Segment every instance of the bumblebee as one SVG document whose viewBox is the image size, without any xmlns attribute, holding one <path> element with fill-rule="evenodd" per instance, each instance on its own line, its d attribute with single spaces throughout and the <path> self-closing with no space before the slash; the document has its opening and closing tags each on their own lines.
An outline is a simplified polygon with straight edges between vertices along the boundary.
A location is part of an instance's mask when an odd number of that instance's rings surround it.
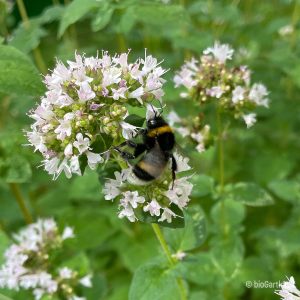
<svg viewBox="0 0 300 300">
<path fill-rule="evenodd" d="M 129 139 L 114 149 L 127 161 L 141 157 L 132 167 L 132 171 L 135 176 L 140 182 L 140 184 L 146 184 L 160 177 L 171 159 L 172 180 L 174 184 L 175 176 L 175 172 L 177 169 L 177 164 L 172 152 L 175 145 L 175 137 L 172 129 L 166 121 L 159 115 L 155 112 L 153 117 L 147 121 L 145 129 L 141 129 L 137 135 L 142 135 L 143 143 L 136 143 Z M 122 150 L 120 148 L 126 145 L 134 149 L 133 154 Z"/>
</svg>

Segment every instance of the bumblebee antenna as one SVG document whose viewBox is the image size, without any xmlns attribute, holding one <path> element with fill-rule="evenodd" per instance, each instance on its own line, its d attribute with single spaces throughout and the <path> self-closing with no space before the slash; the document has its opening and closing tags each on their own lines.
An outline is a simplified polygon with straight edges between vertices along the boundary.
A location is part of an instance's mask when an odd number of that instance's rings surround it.
<svg viewBox="0 0 300 300">
<path fill-rule="evenodd" d="M 150 102 L 150 105 L 153 111 L 155 117 L 157 117 L 157 114 L 155 113 L 157 113 L 152 104 Z"/>
<path fill-rule="evenodd" d="M 162 101 L 159 101 L 161 111 L 160 111 L 159 115 L 160 117 L 163 113 L 163 106 L 161 102 Z"/>
</svg>

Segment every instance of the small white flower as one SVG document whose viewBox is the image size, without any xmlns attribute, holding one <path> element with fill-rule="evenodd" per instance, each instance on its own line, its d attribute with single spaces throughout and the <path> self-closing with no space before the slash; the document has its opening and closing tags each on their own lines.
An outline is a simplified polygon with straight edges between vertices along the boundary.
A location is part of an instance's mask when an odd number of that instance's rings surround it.
<svg viewBox="0 0 300 300">
<path fill-rule="evenodd" d="M 235 104 L 239 102 L 240 101 L 244 100 L 244 96 L 245 90 L 243 87 L 239 86 L 237 86 L 232 92 L 232 102 Z"/>
<path fill-rule="evenodd" d="M 86 151 L 85 153 L 86 153 L 88 161 L 88 166 L 89 164 L 90 169 L 94 170 L 98 164 L 103 162 L 104 160 L 101 156 L 100 154 L 97 154 L 90 151 Z"/>
<path fill-rule="evenodd" d="M 59 271 L 59 276 L 64 279 L 68 279 L 72 278 L 74 274 L 73 270 L 71 270 L 71 269 L 67 267 L 62 267 L 64 268 L 60 268 Z"/>
<path fill-rule="evenodd" d="M 58 61 L 56 66 L 54 70 L 53 71 L 53 79 L 57 81 L 58 83 L 62 83 L 71 79 L 71 72 L 62 62 Z"/>
<path fill-rule="evenodd" d="M 46 292 L 42 289 L 39 288 L 35 289 L 34 288 L 33 292 L 35 299 L 36 300 L 40 300 L 43 296 L 45 293 Z"/>
<path fill-rule="evenodd" d="M 249 95 L 249 99 L 256 103 L 258 105 L 268 107 L 269 100 L 267 97 L 269 93 L 268 92 L 266 88 L 263 84 L 254 84 L 251 89 Z"/>
<path fill-rule="evenodd" d="M 117 181 L 110 179 L 105 182 L 105 185 L 103 189 L 104 196 L 105 200 L 112 200 L 117 197 L 117 196 L 121 194 L 121 192 L 117 185 L 114 183 Z"/>
<path fill-rule="evenodd" d="M 72 174 L 70 166 L 69 166 L 67 158 L 65 158 L 60 164 L 55 175 L 55 179 L 64 171 L 65 174 L 68 179 L 71 178 Z"/>
<path fill-rule="evenodd" d="M 75 60 L 76 60 L 75 62 L 71 61 L 68 60 L 67 62 L 69 65 L 71 69 L 79 69 L 83 68 L 84 64 L 83 61 L 83 57 L 78 54 L 75 51 Z"/>
<path fill-rule="evenodd" d="M 183 260 L 186 256 L 187 255 L 186 253 L 182 251 L 179 251 L 174 254 L 172 254 L 172 257 L 177 260 L 179 261 Z"/>
<path fill-rule="evenodd" d="M 81 297 L 74 295 L 72 296 L 71 296 L 70 300 L 86 300 L 86 298 L 85 297 Z"/>
<path fill-rule="evenodd" d="M 192 140 L 193 138 L 196 142 L 201 143 L 203 142 L 204 138 L 203 134 L 199 132 L 197 133 L 191 133 Z"/>
<path fill-rule="evenodd" d="M 181 123 L 182 120 L 175 111 L 171 111 L 166 117 L 168 121 L 170 126 L 172 126 L 176 123 Z"/>
<path fill-rule="evenodd" d="M 60 125 L 53 131 L 56 133 L 57 133 L 57 138 L 60 140 L 64 140 L 66 136 L 70 136 L 72 132 L 72 128 L 71 121 L 74 117 L 74 114 L 72 113 L 67 113 L 66 115 L 65 113 L 64 119 L 59 120 Z"/>
<path fill-rule="evenodd" d="M 89 58 L 85 58 L 85 66 L 92 69 L 96 69 L 100 68 L 101 63 L 100 59 L 97 58 L 99 57 L 87 57 Z"/>
<path fill-rule="evenodd" d="M 36 131 L 31 131 L 33 132 L 27 132 L 27 137 L 31 145 L 35 147 L 35 150 L 33 151 L 41 151 L 39 152 L 43 153 L 47 151 L 47 148 L 45 144 L 44 143 L 44 139 L 42 135 Z"/>
<path fill-rule="evenodd" d="M 111 88 L 113 89 L 111 89 L 113 94 L 112 97 L 115 100 L 119 100 L 121 98 L 125 99 L 126 98 L 125 94 L 127 90 L 127 88 L 126 87 L 122 87 L 118 89 Z"/>
<path fill-rule="evenodd" d="M 79 175 L 79 176 L 83 175 L 81 173 L 80 167 L 79 160 L 78 156 L 75 155 L 71 157 L 70 162 L 70 166 L 71 172 Z"/>
<path fill-rule="evenodd" d="M 162 222 L 166 220 L 169 224 L 170 223 L 172 222 L 172 218 L 177 216 L 176 215 L 174 212 L 167 208 L 163 208 L 163 212 L 161 216 L 158 220 L 160 222 Z"/>
<path fill-rule="evenodd" d="M 42 164 L 38 167 L 43 166 L 44 166 L 44 169 L 51 175 L 55 175 L 57 172 L 59 166 L 60 160 L 60 159 L 56 157 L 52 157 L 54 158 L 48 159 L 48 158 L 42 161 Z"/>
<path fill-rule="evenodd" d="M 190 131 L 189 128 L 185 127 L 178 127 L 174 129 L 183 137 L 189 136 L 190 135 Z"/>
<path fill-rule="evenodd" d="M 69 227 L 65 227 L 65 228 L 62 234 L 62 239 L 65 240 L 70 238 L 74 238 L 75 237 L 74 233 L 73 228 Z"/>
<path fill-rule="evenodd" d="M 160 113 L 158 108 L 152 105 L 148 104 L 146 108 L 146 119 L 147 121 L 154 118 L 154 117 L 159 115 Z"/>
<path fill-rule="evenodd" d="M 129 206 L 123 207 L 122 208 L 119 213 L 118 216 L 119 218 L 123 218 L 126 217 L 130 222 L 134 222 L 136 221 L 136 217 L 134 213 L 134 211 L 132 207 L 128 205 Z"/>
<path fill-rule="evenodd" d="M 195 86 L 197 85 L 197 80 L 195 79 L 196 73 L 196 71 L 190 69 L 188 63 L 187 63 L 182 66 L 180 71 L 178 72 L 177 73 L 174 78 L 175 87 L 178 87 L 182 85 L 188 89 L 190 89 Z"/>
<path fill-rule="evenodd" d="M 282 27 L 278 30 L 279 35 L 283 37 L 286 36 L 291 35 L 294 31 L 294 29 L 292 25 L 288 24 L 289 25 L 286 25 Z"/>
<path fill-rule="evenodd" d="M 73 148 L 71 143 L 69 143 L 66 147 L 64 151 L 65 156 L 67 157 L 71 157 L 73 154 Z"/>
<path fill-rule="evenodd" d="M 153 70 L 158 65 L 157 60 L 157 59 L 150 55 L 148 56 L 146 56 L 146 50 L 145 52 L 145 57 L 144 61 L 143 59 L 141 60 L 143 65 L 143 66 L 142 70 L 143 74 L 146 74 Z"/>
<path fill-rule="evenodd" d="M 205 52 L 202 52 L 206 55 L 211 54 L 213 55 L 215 59 L 216 59 L 221 63 L 225 63 L 227 59 L 228 60 L 232 59 L 232 54 L 233 56 L 234 50 L 227 44 L 220 44 L 220 43 L 216 41 L 213 47 L 210 47 L 203 51 Z"/>
<path fill-rule="evenodd" d="M 249 128 L 253 126 L 256 122 L 256 114 L 254 113 L 250 113 L 242 116 L 246 124 L 247 128 Z"/>
<path fill-rule="evenodd" d="M 296 287 L 294 278 L 292 276 L 280 286 L 281 289 L 274 292 L 278 295 L 282 297 L 280 298 L 283 300 L 300 300 L 300 292 Z"/>
<path fill-rule="evenodd" d="M 140 196 L 139 195 L 137 191 L 131 192 L 133 191 L 127 191 L 123 193 L 122 192 L 123 197 L 120 201 L 120 204 L 125 207 L 129 205 L 130 204 L 133 208 L 137 208 L 138 204 L 144 203 L 145 202 L 145 198 Z"/>
<path fill-rule="evenodd" d="M 92 283 L 91 278 L 93 276 L 89 275 L 87 275 L 85 276 L 79 280 L 80 284 L 81 284 L 86 287 L 92 287 Z"/>
<path fill-rule="evenodd" d="M 215 97 L 219 99 L 222 96 L 223 92 L 222 88 L 219 86 L 215 86 L 211 88 L 206 90 L 206 94 L 210 96 L 211 97 Z"/>
<path fill-rule="evenodd" d="M 175 159 L 177 163 L 177 168 L 176 172 L 183 172 L 191 169 L 191 168 L 188 163 L 189 162 L 189 158 L 185 157 L 184 157 L 180 155 L 176 152 L 174 154 Z"/>
<path fill-rule="evenodd" d="M 122 128 L 122 134 L 123 136 L 126 140 L 131 139 L 137 134 L 138 129 L 139 128 L 135 126 L 125 122 L 121 122 L 120 124 Z"/>
<path fill-rule="evenodd" d="M 79 102 L 83 102 L 83 103 L 89 100 L 91 100 L 95 98 L 96 96 L 95 92 L 92 90 L 89 84 L 85 82 L 80 87 L 78 91 Z"/>
<path fill-rule="evenodd" d="M 90 139 L 86 137 L 84 139 L 82 133 L 78 133 L 76 136 L 76 140 L 73 144 L 78 150 L 80 154 L 84 153 L 85 152 L 89 149 L 90 141 Z"/>
<path fill-rule="evenodd" d="M 86 76 L 86 72 L 85 68 L 80 68 L 73 71 L 73 77 L 75 80 L 75 84 L 77 84 L 79 86 L 85 85 L 89 85 L 89 83 L 93 81 L 93 78 Z"/>
<path fill-rule="evenodd" d="M 134 98 L 138 100 L 142 105 L 143 103 L 142 98 L 141 98 L 144 94 L 144 88 L 142 87 L 140 87 L 135 90 L 129 93 L 129 98 Z"/>
<path fill-rule="evenodd" d="M 192 191 L 193 186 L 194 185 L 189 182 L 188 181 L 189 177 L 183 177 L 174 181 L 174 187 L 172 182 L 170 185 L 169 190 L 165 192 L 165 195 L 169 198 L 170 202 L 174 203 L 175 204 L 181 209 L 182 209 L 187 205 L 190 200 L 189 197 Z"/>
<path fill-rule="evenodd" d="M 103 70 L 103 76 L 102 83 L 102 87 L 107 87 L 113 84 L 116 84 L 120 82 L 121 80 L 120 76 L 121 76 L 122 73 L 120 69 L 116 67 L 111 67 L 108 69 Z"/>
<path fill-rule="evenodd" d="M 144 206 L 143 210 L 146 212 L 149 211 L 150 215 L 153 216 L 160 216 L 160 213 L 161 207 L 158 202 L 154 199 L 152 201 L 145 206 Z"/>
</svg>

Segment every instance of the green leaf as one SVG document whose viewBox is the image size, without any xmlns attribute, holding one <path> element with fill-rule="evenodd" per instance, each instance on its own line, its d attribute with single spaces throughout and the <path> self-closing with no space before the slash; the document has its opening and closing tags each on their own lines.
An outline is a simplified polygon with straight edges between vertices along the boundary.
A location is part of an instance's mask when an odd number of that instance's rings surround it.
<svg viewBox="0 0 300 300">
<path fill-rule="evenodd" d="M 272 181 L 268 186 L 269 189 L 279 198 L 292 203 L 299 204 L 300 202 L 300 184 L 299 180 L 278 180 L 276 181 Z"/>
<path fill-rule="evenodd" d="M 119 171 L 120 171 L 120 167 L 116 162 L 108 161 L 103 164 L 102 164 L 97 168 L 98 178 L 99 181 L 101 185 L 104 185 L 106 181 L 107 178 L 113 178 L 114 176 L 114 172 Z"/>
<path fill-rule="evenodd" d="M 58 32 L 58 37 L 61 37 L 67 28 L 72 24 L 73 24 L 82 18 L 88 13 L 95 8 L 96 8 L 100 5 L 102 1 L 90 0 L 74 0 L 67 6 L 61 20 Z"/>
<path fill-rule="evenodd" d="M 87 300 L 88 299 L 102 299 L 102 298 L 106 293 L 106 279 L 102 276 L 98 274 L 94 274 L 96 275 L 93 275 L 91 280 L 92 282 L 92 287 L 90 288 L 84 288 L 84 289 L 83 293 Z"/>
<path fill-rule="evenodd" d="M 191 206 L 186 210 L 184 212 L 185 224 L 184 228 L 171 229 L 167 228 L 164 229 L 165 236 L 167 240 L 169 245 L 172 247 L 175 252 L 180 251 L 184 251 L 193 249 L 201 245 L 204 241 L 206 237 L 206 223 L 204 214 L 200 206 Z"/>
<path fill-rule="evenodd" d="M 60 20 L 62 17 L 65 7 L 61 5 L 56 5 L 47 8 L 43 11 L 42 15 L 38 17 L 38 20 L 40 24 L 45 24 L 50 23 L 54 21 Z"/>
<path fill-rule="evenodd" d="M 234 229 L 232 228 L 239 228 L 241 224 L 245 217 L 245 207 L 242 203 L 235 201 L 231 199 L 220 200 L 220 201 L 214 205 L 211 211 L 211 217 L 213 222 L 215 226 L 215 231 L 219 233 L 223 232 L 224 230 L 229 231 Z M 224 227 L 225 224 L 225 229 Z"/>
<path fill-rule="evenodd" d="M 87 167 L 88 160 L 86 155 L 84 154 L 80 156 L 79 157 L 79 163 L 81 174 L 84 175 L 86 167 Z"/>
<path fill-rule="evenodd" d="M 152 259 L 161 253 L 161 249 L 157 242 L 157 240 L 152 230 L 149 226 L 149 230 L 144 230 L 142 234 L 132 237 L 132 238 L 122 234 L 118 239 L 115 238 L 113 242 L 116 251 L 120 257 L 124 265 L 128 269 L 133 272 L 146 262 Z"/>
<path fill-rule="evenodd" d="M 28 57 L 17 49 L 13 47 L 9 46 L 0 45 L 0 92 L 7 94 L 16 94 L 21 96 L 24 95 L 36 96 L 41 95 L 44 89 L 42 82 L 42 79 L 37 70 Z"/>
<path fill-rule="evenodd" d="M 14 300 L 11 298 L 7 297 L 2 294 L 0 294 L 0 300 Z"/>
<path fill-rule="evenodd" d="M 101 198 L 101 193 L 100 186 L 98 180 L 97 175 L 94 171 L 90 170 L 86 170 L 88 171 L 83 175 L 85 176 L 79 176 L 75 178 L 74 179 L 71 183 L 69 191 L 70 191 L 69 196 L 70 198 L 75 199 L 80 199 L 81 201 L 85 199 L 99 201 Z"/>
<path fill-rule="evenodd" d="M 7 236 L 1 229 L 0 232 L 0 266 L 4 261 L 4 254 L 8 247 L 11 243 L 10 239 Z"/>
<path fill-rule="evenodd" d="M 13 156 L 8 159 L 8 167 L 5 173 L 4 178 L 6 182 L 11 183 L 22 183 L 27 182 L 31 179 L 32 173 L 31 167 L 29 163 L 26 159 L 21 156 L 17 155 L 19 156 Z"/>
<path fill-rule="evenodd" d="M 165 5 L 157 3 L 143 3 L 136 6 L 134 10 L 134 13 L 137 20 L 150 25 L 163 27 L 162 26 L 166 25 L 171 26 L 176 24 L 181 25 L 188 20 L 188 15 L 184 9 L 181 5 Z"/>
<path fill-rule="evenodd" d="M 176 277 L 172 273 L 172 271 L 165 268 L 160 264 L 155 264 L 151 263 L 140 267 L 134 274 L 133 280 L 130 288 L 129 295 L 129 300 L 161 300 L 170 299 L 175 300 L 180 299 L 180 292 L 176 281 Z"/>
<path fill-rule="evenodd" d="M 42 28 L 40 23 L 38 19 L 33 19 L 35 20 L 30 20 L 30 24 L 29 28 L 25 27 L 23 23 L 20 23 L 19 27 L 14 31 L 12 40 L 11 40 L 9 44 L 14 47 L 25 53 L 28 53 L 39 45 L 41 38 L 47 35 L 47 34 L 46 30 Z"/>
<path fill-rule="evenodd" d="M 139 116 L 135 114 L 132 114 L 128 116 L 124 119 L 124 123 L 125 122 L 137 127 L 142 127 L 145 121 L 145 118 Z"/>
<path fill-rule="evenodd" d="M 270 205 L 274 203 L 274 201 L 270 194 L 269 194 L 263 189 L 256 184 L 254 183 L 245 183 L 241 182 L 241 183 L 234 184 L 231 191 L 231 195 L 235 201 L 251 206 L 265 206 Z"/>
<path fill-rule="evenodd" d="M 80 243 L 78 246 L 79 249 L 90 249 L 98 246 L 102 243 L 110 236 L 116 232 L 116 228 L 111 225 L 101 211 L 101 207 L 97 205 L 93 208 L 89 207 L 87 208 L 83 207 L 77 208 L 79 207 L 69 209 L 69 211 L 61 216 L 62 220 L 67 224 L 72 224 L 76 233 L 76 237 Z"/>
<path fill-rule="evenodd" d="M 113 140 L 113 139 L 111 136 L 104 133 L 100 133 L 102 134 L 97 135 L 95 142 L 94 141 L 91 145 L 92 152 L 96 153 L 100 153 L 99 154 L 106 151 L 111 147 Z"/>
<path fill-rule="evenodd" d="M 113 7 L 109 7 L 108 2 L 107 5 L 105 5 L 99 9 L 96 15 L 93 19 L 91 25 L 93 31 L 95 32 L 100 30 L 107 26 L 111 19 L 114 11 L 114 9 Z"/>
<path fill-rule="evenodd" d="M 84 276 L 90 273 L 90 267 L 89 260 L 87 256 L 84 252 L 81 252 L 76 255 L 68 259 L 64 260 L 64 261 L 61 265 L 61 267 L 68 267 L 72 269 L 77 271 L 79 274 L 79 276 Z"/>
<path fill-rule="evenodd" d="M 211 177 L 203 174 L 199 175 L 196 175 L 196 174 L 191 177 L 191 183 L 193 183 L 194 187 L 193 191 L 192 193 L 193 197 L 203 197 L 212 194 L 214 190 L 214 179 Z"/>
</svg>

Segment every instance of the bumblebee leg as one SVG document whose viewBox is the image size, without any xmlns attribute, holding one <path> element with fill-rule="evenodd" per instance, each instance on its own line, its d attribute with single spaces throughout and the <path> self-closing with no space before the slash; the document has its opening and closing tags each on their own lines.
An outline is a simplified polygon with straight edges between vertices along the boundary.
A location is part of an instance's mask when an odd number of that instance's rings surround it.
<svg viewBox="0 0 300 300">
<path fill-rule="evenodd" d="M 131 159 L 135 159 L 135 156 L 132 154 L 128 152 L 120 150 L 118 147 L 114 147 L 114 151 L 115 150 L 120 154 L 122 158 L 126 160 L 126 161 Z"/>
<path fill-rule="evenodd" d="M 172 162 L 171 166 L 172 172 L 172 190 L 174 186 L 174 182 L 176 178 L 176 174 L 175 172 L 177 169 L 177 163 L 175 158 L 173 154 L 171 154 L 171 158 Z"/>
<path fill-rule="evenodd" d="M 126 160 L 130 159 L 134 159 L 144 152 L 147 148 L 146 145 L 140 143 L 136 143 L 132 141 L 128 140 L 116 147 L 113 148 Z M 126 151 L 122 151 L 122 150 L 118 148 L 125 146 L 126 145 L 135 149 L 133 154 L 130 153 Z"/>
<path fill-rule="evenodd" d="M 127 140 L 117 146 L 115 147 L 118 148 L 123 147 L 127 145 L 128 146 L 133 148 L 137 148 L 136 147 L 137 144 L 134 142 L 130 140 Z"/>
</svg>

